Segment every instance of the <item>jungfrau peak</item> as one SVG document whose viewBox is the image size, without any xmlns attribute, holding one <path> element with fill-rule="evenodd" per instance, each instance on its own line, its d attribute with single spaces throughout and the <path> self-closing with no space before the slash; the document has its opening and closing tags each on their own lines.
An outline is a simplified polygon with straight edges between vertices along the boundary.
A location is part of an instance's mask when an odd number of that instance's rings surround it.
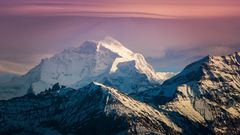
<svg viewBox="0 0 240 135">
<path fill-rule="evenodd" d="M 7 84 L 7 88 L 14 86 L 11 88 L 13 95 L 10 94 L 9 97 L 13 97 L 18 96 L 25 94 L 27 89 L 32 85 L 34 92 L 38 93 L 43 90 L 48 88 L 54 84 L 57 83 L 71 87 L 75 88 L 79 88 L 84 86 L 94 81 L 100 82 L 102 83 L 118 89 L 126 93 L 133 93 L 146 90 L 153 86 L 153 84 L 159 84 L 159 80 L 157 76 L 151 66 L 147 63 L 142 55 L 131 51 L 125 47 L 118 41 L 110 37 L 106 37 L 104 40 L 98 41 L 87 41 L 83 43 L 80 47 L 74 48 L 69 48 L 57 54 L 50 58 L 43 59 L 40 64 L 33 68 L 26 74 L 20 77 L 16 78 L 12 81 Z M 16 94 L 14 87 L 22 88 Z M 4 93 L 4 90 L 0 91 Z"/>
</svg>

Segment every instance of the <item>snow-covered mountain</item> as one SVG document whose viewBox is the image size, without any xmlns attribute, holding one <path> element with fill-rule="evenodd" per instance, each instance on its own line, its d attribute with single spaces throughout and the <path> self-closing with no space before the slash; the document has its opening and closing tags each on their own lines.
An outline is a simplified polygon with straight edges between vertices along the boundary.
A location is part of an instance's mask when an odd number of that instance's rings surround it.
<svg viewBox="0 0 240 135">
<path fill-rule="evenodd" d="M 59 89 L 56 85 L 50 90 L 42 92 L 36 96 L 31 94 L 21 97 L 15 98 L 5 101 L 0 101 L 0 134 L 44 134 L 48 135 L 73 134 L 128 134 L 178 134 L 183 131 L 175 124 L 163 113 L 145 104 L 135 100 L 114 89 L 98 83 L 92 83 L 87 86 L 78 90 L 76 90 L 69 88 L 65 88 Z"/>
<path fill-rule="evenodd" d="M 198 123 L 202 123 L 204 125 L 208 125 L 209 129 L 210 129 L 217 134 L 236 134 L 240 133 L 240 51 L 235 53 L 227 56 L 208 56 L 202 59 L 187 66 L 182 72 L 170 79 L 164 82 L 162 86 L 163 91 L 161 95 L 172 95 L 174 97 L 171 101 L 164 105 L 160 106 L 161 110 L 164 108 L 169 111 L 178 113 L 191 120 Z"/>
<path fill-rule="evenodd" d="M 108 37 L 101 41 L 87 41 L 83 43 L 80 47 L 74 48 L 70 48 L 66 49 L 62 52 L 50 58 L 44 59 L 41 62 L 41 63 L 32 69 L 26 74 L 12 81 L 1 86 L 1 99 L 7 99 L 13 97 L 20 96 L 26 93 L 26 90 L 32 85 L 35 93 L 38 93 L 47 88 L 58 82 L 63 85 L 75 88 L 79 88 L 84 86 L 94 81 L 100 82 L 109 86 L 116 88 L 121 91 L 128 94 L 146 90 L 160 84 L 160 80 L 158 75 L 156 75 L 154 71 L 150 65 L 146 62 L 144 58 L 141 54 L 135 53 L 126 48 L 119 42 L 112 38 Z"/>
<path fill-rule="evenodd" d="M 187 66 L 181 72 L 174 76 L 174 73 L 155 73 L 151 66 L 147 63 L 141 54 L 134 53 L 126 48 L 121 43 L 109 37 L 101 41 L 87 41 L 77 48 L 69 48 L 58 54 L 50 58 L 42 60 L 40 64 L 35 67 L 26 74 L 22 76 L 16 77 L 6 82 L 0 84 L 0 99 L 5 99 L 17 97 L 9 100 L 0 100 L 0 134 L 99 134 L 240 134 L 240 51 L 227 56 L 208 56 Z M 67 87 L 60 87 L 55 83 L 59 83 Z M 169 77 L 170 79 L 164 80 Z"/>
</svg>

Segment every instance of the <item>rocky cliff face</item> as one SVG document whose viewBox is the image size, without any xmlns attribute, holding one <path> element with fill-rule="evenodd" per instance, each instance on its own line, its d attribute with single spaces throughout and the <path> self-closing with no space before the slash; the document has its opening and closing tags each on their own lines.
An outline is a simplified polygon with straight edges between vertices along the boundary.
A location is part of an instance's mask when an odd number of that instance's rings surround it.
<svg viewBox="0 0 240 135">
<path fill-rule="evenodd" d="M 164 88 L 174 92 L 172 92 L 174 97 L 173 100 L 162 106 L 159 108 L 164 108 L 179 113 L 193 121 L 205 124 L 216 133 L 219 134 L 223 133 L 226 134 L 238 134 L 240 131 L 240 92 L 240 53 L 238 52 L 231 55 L 225 56 L 208 56 L 188 66 L 179 74 L 169 80 L 165 81 L 163 85 Z"/>
</svg>

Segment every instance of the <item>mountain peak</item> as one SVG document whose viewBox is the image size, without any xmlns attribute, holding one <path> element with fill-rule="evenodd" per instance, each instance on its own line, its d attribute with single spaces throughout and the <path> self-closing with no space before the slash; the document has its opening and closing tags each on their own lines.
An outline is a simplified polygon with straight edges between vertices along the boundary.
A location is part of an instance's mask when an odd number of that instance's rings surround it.
<svg viewBox="0 0 240 135">
<path fill-rule="evenodd" d="M 117 46 L 118 46 L 122 47 L 123 45 L 117 40 L 112 37 L 108 36 L 107 36 L 102 40 L 101 41 L 103 42 Z"/>
<path fill-rule="evenodd" d="M 208 74 L 210 69 L 214 70 L 214 68 L 219 68 L 221 69 L 225 67 L 228 67 L 228 65 L 239 66 L 240 60 L 240 52 L 236 52 L 225 56 L 220 56 L 208 55 L 203 58 L 188 65 L 183 69 L 181 73 L 166 81 L 165 84 L 171 83 L 174 82 L 180 82 L 184 83 L 186 81 L 193 80 L 197 79 L 197 80 L 201 79 L 200 76 L 203 75 L 203 69 L 207 75 Z M 181 80 L 177 80 L 179 81 L 175 80 L 180 77 L 181 76 Z M 185 76 L 187 80 L 183 79 L 182 78 L 184 76 Z"/>
<path fill-rule="evenodd" d="M 79 53 L 87 54 L 91 54 L 104 50 L 112 51 L 111 52 L 116 54 L 122 57 L 126 57 L 127 58 L 131 57 L 134 53 L 128 49 L 118 41 L 115 39 L 111 37 L 105 37 L 105 39 L 97 41 L 93 40 L 90 40 L 86 41 L 77 49 Z"/>
<path fill-rule="evenodd" d="M 105 37 L 105 39 L 98 41 L 98 42 L 100 46 L 108 49 L 115 53 L 116 53 L 121 56 L 124 57 L 129 57 L 133 55 L 133 52 L 128 49 L 118 41 L 114 39 L 111 37 Z"/>
</svg>

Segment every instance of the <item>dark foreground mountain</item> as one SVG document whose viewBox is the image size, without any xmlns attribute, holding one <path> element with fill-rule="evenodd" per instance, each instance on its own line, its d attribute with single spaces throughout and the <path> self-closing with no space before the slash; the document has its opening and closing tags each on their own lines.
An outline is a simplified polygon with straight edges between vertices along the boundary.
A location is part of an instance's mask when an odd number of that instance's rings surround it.
<svg viewBox="0 0 240 135">
<path fill-rule="evenodd" d="M 174 124 L 166 115 L 147 105 L 130 98 L 114 89 L 98 83 L 91 83 L 91 84 L 83 88 L 76 90 L 69 88 L 59 88 L 54 86 L 54 88 L 36 95 L 31 94 L 5 101 L 0 101 L 0 134 L 16 135 L 17 134 L 42 134 L 51 135 L 58 134 L 178 134 L 181 132 L 181 128 Z"/>
</svg>

